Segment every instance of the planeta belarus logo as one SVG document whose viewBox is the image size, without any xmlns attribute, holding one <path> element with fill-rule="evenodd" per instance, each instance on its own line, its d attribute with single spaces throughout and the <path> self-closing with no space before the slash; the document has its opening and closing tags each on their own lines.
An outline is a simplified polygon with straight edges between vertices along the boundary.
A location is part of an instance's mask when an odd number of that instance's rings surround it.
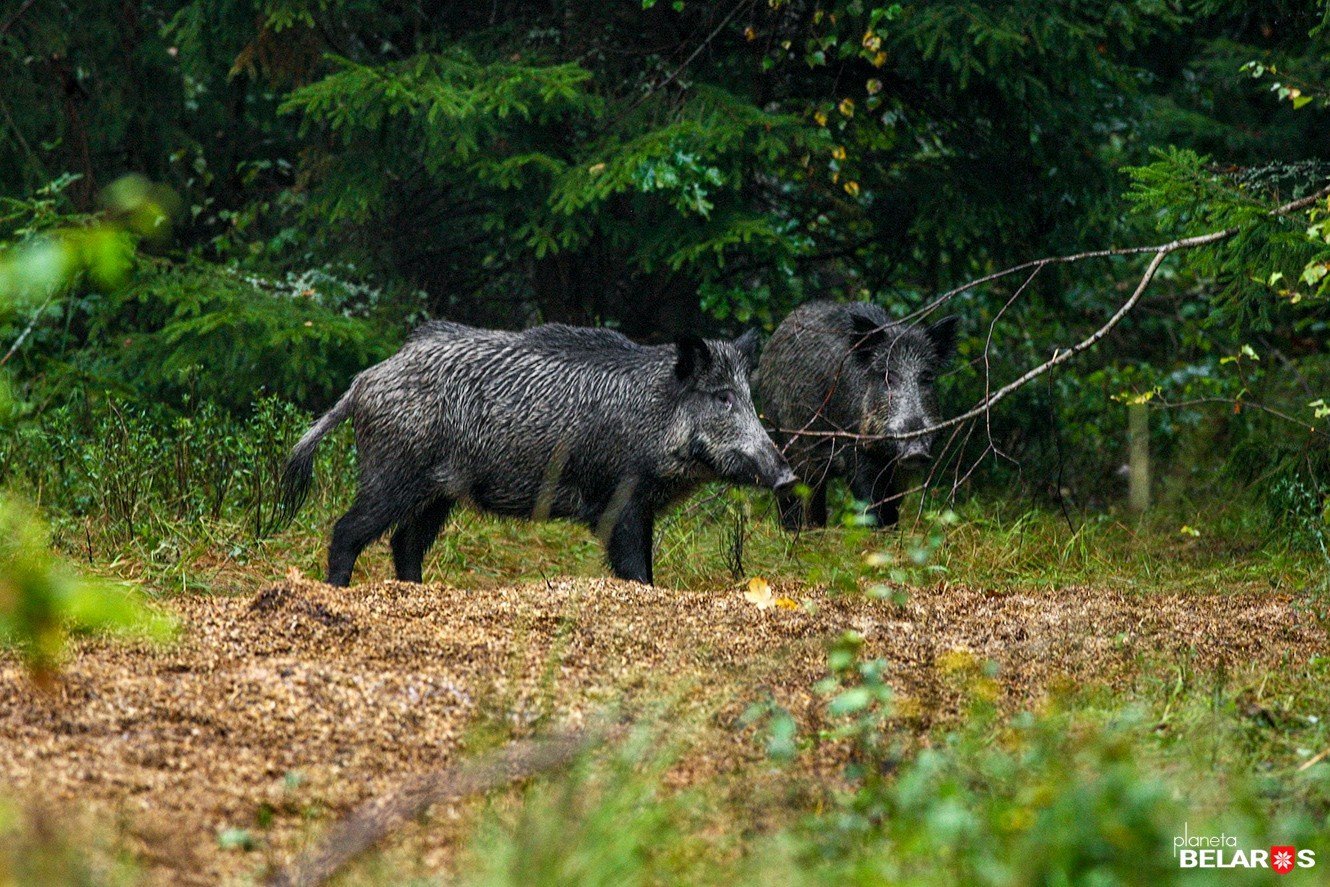
<svg viewBox="0 0 1330 887">
<path fill-rule="evenodd" d="M 1298 850 L 1294 845 L 1271 845 L 1268 850 L 1259 848 L 1245 849 L 1236 835 L 1225 833 L 1214 835 L 1199 835 L 1191 833 L 1188 824 L 1184 823 L 1182 834 L 1173 839 L 1173 851 L 1181 869 L 1269 869 L 1280 875 L 1286 875 L 1299 868 L 1308 869 L 1316 866 L 1316 852 L 1309 849 Z"/>
</svg>

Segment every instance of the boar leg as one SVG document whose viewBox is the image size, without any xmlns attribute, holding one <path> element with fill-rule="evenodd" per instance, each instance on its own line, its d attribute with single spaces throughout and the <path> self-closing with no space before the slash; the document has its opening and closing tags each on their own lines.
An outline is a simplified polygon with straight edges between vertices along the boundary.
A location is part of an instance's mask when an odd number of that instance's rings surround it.
<svg viewBox="0 0 1330 887">
<path fill-rule="evenodd" d="M 455 501 L 444 496 L 427 502 L 415 512 L 400 522 L 391 539 L 391 545 L 397 580 L 419 583 L 423 580 L 423 558 L 447 520 Z"/>
<path fill-rule="evenodd" d="M 778 506 L 782 525 L 787 531 L 796 532 L 805 528 L 819 528 L 827 526 L 828 518 L 826 496 L 826 481 L 810 487 L 807 498 L 791 493 L 777 494 Z"/>
<path fill-rule="evenodd" d="M 803 522 L 804 503 L 801 497 L 792 493 L 779 493 L 776 495 L 781 525 L 788 531 L 796 532 L 802 528 Z"/>
<path fill-rule="evenodd" d="M 807 505 L 806 526 L 813 528 L 825 528 L 828 524 L 827 491 L 827 484 L 825 480 L 813 486 Z"/>
<path fill-rule="evenodd" d="M 611 531 L 607 546 L 607 554 L 612 572 L 619 578 L 653 585 L 653 515 L 649 507 L 644 503 L 630 499 L 623 509 Z"/>
<path fill-rule="evenodd" d="M 899 502 L 894 482 L 894 471 L 887 463 L 861 454 L 856 461 L 855 468 L 850 480 L 851 491 L 856 499 L 867 503 L 869 512 L 876 520 L 879 528 L 895 527 L 899 519 Z"/>
<path fill-rule="evenodd" d="M 368 494 L 362 489 L 351 507 L 335 525 L 329 550 L 328 574 L 327 579 L 328 584 L 338 586 L 349 586 L 353 568 L 358 556 L 368 544 L 381 535 L 399 518 L 401 509 L 388 496 Z"/>
</svg>

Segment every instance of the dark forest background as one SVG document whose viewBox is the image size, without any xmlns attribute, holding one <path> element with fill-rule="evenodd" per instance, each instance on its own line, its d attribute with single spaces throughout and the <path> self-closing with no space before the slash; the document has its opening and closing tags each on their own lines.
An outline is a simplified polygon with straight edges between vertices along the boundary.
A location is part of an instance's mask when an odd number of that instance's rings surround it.
<svg viewBox="0 0 1330 887">
<path fill-rule="evenodd" d="M 771 330 L 792 306 L 812 298 L 875 300 L 903 317 L 956 285 L 1040 256 L 1151 243 L 1236 225 L 1240 236 L 1169 260 L 1141 306 L 1094 351 L 1021 391 L 952 453 L 941 493 L 990 489 L 1086 511 L 1122 496 L 1127 400 L 1149 399 L 1161 489 L 1186 498 L 1235 489 L 1263 507 L 1273 527 L 1314 547 L 1323 542 L 1330 485 L 1323 428 L 1330 367 L 1325 200 L 1289 217 L 1269 218 L 1265 210 L 1315 191 L 1330 178 L 1326 9 L 1321 3 L 1062 0 L 913 3 L 619 0 L 612 2 L 383 2 L 366 0 L 8 0 L 0 10 L 0 233 L 16 298 L 0 314 L 0 340 L 18 433 L 0 447 L 0 472 L 81 513 L 97 508 L 97 478 L 69 466 L 110 458 L 81 451 L 82 441 L 125 439 L 129 451 L 163 444 L 176 424 L 206 416 L 222 442 L 280 408 L 323 409 L 359 370 L 387 355 L 427 315 L 510 329 L 545 321 L 608 325 L 642 340 L 663 341 L 682 331 Z M 947 410 L 959 413 L 982 395 L 985 351 L 994 383 L 1005 382 L 1101 326 L 1134 287 L 1143 260 L 1118 257 L 1046 268 L 1007 309 L 1021 275 L 962 292 L 947 307 L 963 318 L 959 363 L 941 382 Z"/>
</svg>

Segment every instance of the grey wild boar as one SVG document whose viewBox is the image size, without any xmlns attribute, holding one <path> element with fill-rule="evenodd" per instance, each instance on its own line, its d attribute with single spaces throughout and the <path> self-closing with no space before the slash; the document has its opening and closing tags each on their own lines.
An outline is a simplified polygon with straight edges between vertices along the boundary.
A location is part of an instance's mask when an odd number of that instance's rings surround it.
<svg viewBox="0 0 1330 887">
<path fill-rule="evenodd" d="M 395 356 L 360 373 L 337 404 L 311 427 L 289 455 L 282 494 L 288 516 L 295 513 L 309 489 L 315 447 L 337 424 L 350 417 L 355 431 L 360 485 L 353 505 L 333 528 L 326 581 L 347 586 L 359 552 L 388 529 L 398 579 L 421 582 L 423 557 L 457 502 L 509 517 L 572 519 L 592 527 L 606 544 L 609 565 L 617 577 L 651 584 L 653 522 L 659 512 L 712 478 L 779 488 L 795 483 L 794 475 L 760 423 L 748 387 L 756 356 L 756 335 L 751 332 L 732 342 L 687 337 L 672 345 L 642 346 L 613 331 L 552 324 L 517 332 L 483 330 L 449 322 L 431 322 L 414 333 Z"/>
<path fill-rule="evenodd" d="M 827 525 L 826 488 L 832 477 L 845 477 L 855 498 L 868 503 L 879 527 L 896 525 L 902 476 L 927 464 L 932 456 L 933 434 L 898 440 L 879 436 L 920 431 L 937 423 L 939 416 L 934 385 L 937 374 L 953 356 L 957 319 L 951 316 L 926 327 L 895 323 L 881 307 L 867 303 L 812 302 L 799 307 L 782 322 L 763 351 L 754 386 L 773 435 L 797 475 L 812 491 L 806 500 L 789 492 L 778 494 L 782 522 L 787 529 Z"/>
</svg>

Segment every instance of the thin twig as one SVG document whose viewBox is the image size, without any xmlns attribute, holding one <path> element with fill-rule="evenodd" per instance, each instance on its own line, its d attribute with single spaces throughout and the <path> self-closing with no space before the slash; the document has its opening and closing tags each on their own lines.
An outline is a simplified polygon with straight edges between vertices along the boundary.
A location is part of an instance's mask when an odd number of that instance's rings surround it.
<svg viewBox="0 0 1330 887">
<path fill-rule="evenodd" d="M 1297 772 L 1303 772 L 1330 756 L 1330 748 L 1327 748 L 1305 762 L 1297 768 Z"/>
<path fill-rule="evenodd" d="M 1027 289 L 1045 266 L 1041 265 L 1035 267 L 1024 281 L 995 315 L 989 327 L 983 352 L 984 368 L 984 397 L 987 402 L 991 396 L 991 372 L 990 355 L 993 336 L 997 326 L 1002 317 Z M 1015 461 L 999 450 L 993 440 L 991 422 L 991 411 L 985 411 L 985 426 L 989 448 L 998 456 L 1014 463 Z"/>
<path fill-rule="evenodd" d="M 612 129 L 621 121 L 634 111 L 652 95 L 666 87 L 681 75 L 688 67 L 709 45 L 742 9 L 751 4 L 752 0 L 741 0 L 710 34 L 695 49 L 676 69 L 660 82 L 650 86 L 628 107 L 617 115 L 613 123 L 608 128 Z"/>
<path fill-rule="evenodd" d="M 273 874 L 266 882 L 272 887 L 312 887 L 325 882 L 346 864 L 422 813 L 435 804 L 489 791 L 568 764 L 602 737 L 592 733 L 579 731 L 555 736 L 546 739 L 515 742 L 498 752 L 410 780 L 393 791 L 364 803 L 333 828 L 317 846 L 303 855 L 292 865 Z"/>
<path fill-rule="evenodd" d="M 10 29 L 28 10 L 35 2 L 35 0 L 25 0 L 22 6 L 2 25 L 0 25 L 0 36 L 6 34 Z"/>
<path fill-rule="evenodd" d="M 34 313 L 30 322 L 0 361 L 0 367 L 4 366 L 15 354 L 34 330 L 46 308 L 51 304 L 54 294 L 48 296 L 45 302 Z"/>
<path fill-rule="evenodd" d="M 1312 434 L 1330 439 L 1330 431 L 1323 430 L 1309 423 L 1257 401 L 1239 397 L 1230 398 L 1211 396 L 1194 398 L 1181 401 L 1168 401 L 1161 398 L 1151 399 L 1151 403 L 1167 409 L 1179 409 L 1202 405 L 1220 405 L 1231 406 L 1237 409 L 1252 408 L 1298 426 Z"/>
<path fill-rule="evenodd" d="M 1048 265 L 1069 264 L 1096 258 L 1101 258 L 1140 255 L 1158 251 L 1169 244 L 1103 249 L 1059 256 L 1046 257 L 1026 262 L 980 277 L 941 294 L 931 302 L 904 318 L 906 322 L 928 315 L 951 299 L 975 287 L 1024 271 Z M 1330 184 L 1313 193 L 1270 210 L 1269 216 L 1280 216 L 1303 209 L 1330 195 Z M 1214 234 L 1222 234 L 1220 240 L 1237 233 L 1238 228 L 1231 228 Z"/>
</svg>

